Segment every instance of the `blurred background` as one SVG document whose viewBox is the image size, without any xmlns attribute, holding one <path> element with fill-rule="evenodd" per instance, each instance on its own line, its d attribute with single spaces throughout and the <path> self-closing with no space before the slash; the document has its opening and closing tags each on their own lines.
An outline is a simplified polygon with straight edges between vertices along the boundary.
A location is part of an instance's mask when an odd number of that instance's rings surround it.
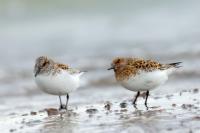
<svg viewBox="0 0 200 133">
<path fill-rule="evenodd" d="M 180 90 L 196 88 L 200 86 L 199 78 L 200 74 L 200 15 L 199 0 L 195 0 L 191 1 L 185 0 L 159 1 L 161 0 L 148 1 L 126 0 L 122 1 L 110 0 L 103 0 L 99 1 L 91 0 L 57 0 L 56 2 L 53 0 L 44 1 L 38 0 L 0 0 L 0 94 L 1 100 L 9 97 L 36 96 L 45 95 L 37 89 L 33 79 L 33 68 L 35 60 L 38 56 L 45 55 L 76 68 L 89 71 L 83 78 L 83 84 L 80 89 L 85 95 L 84 96 L 88 97 L 87 90 L 94 91 L 94 95 L 103 90 L 102 95 L 112 99 L 112 96 L 116 96 L 117 92 L 121 95 L 129 94 L 129 98 L 133 94 L 116 84 L 112 71 L 107 71 L 113 58 L 119 56 L 123 56 L 142 57 L 148 59 L 154 59 L 163 63 L 167 63 L 179 61 L 183 61 L 183 67 L 174 74 L 167 83 L 154 93 L 172 93 Z M 102 96 L 100 98 L 96 100 L 102 100 Z"/>
</svg>

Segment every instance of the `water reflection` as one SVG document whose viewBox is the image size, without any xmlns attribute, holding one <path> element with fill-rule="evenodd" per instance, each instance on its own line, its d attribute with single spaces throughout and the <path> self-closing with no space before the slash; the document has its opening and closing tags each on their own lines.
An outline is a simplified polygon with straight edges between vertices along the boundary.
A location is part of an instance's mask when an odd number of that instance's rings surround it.
<svg viewBox="0 0 200 133">
<path fill-rule="evenodd" d="M 44 132 L 49 133 L 53 133 L 57 132 L 62 133 L 73 133 L 77 130 L 79 123 L 79 119 L 77 114 L 73 112 L 70 111 L 63 114 L 56 116 L 51 116 L 45 119 L 44 125 L 42 129 L 40 129 Z"/>
</svg>

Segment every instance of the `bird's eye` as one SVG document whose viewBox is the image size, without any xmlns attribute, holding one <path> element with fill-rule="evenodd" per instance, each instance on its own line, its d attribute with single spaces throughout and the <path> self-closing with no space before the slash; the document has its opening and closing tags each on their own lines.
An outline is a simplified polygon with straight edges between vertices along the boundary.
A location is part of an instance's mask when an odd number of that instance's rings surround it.
<svg viewBox="0 0 200 133">
<path fill-rule="evenodd" d="M 43 63 L 42 66 L 45 66 L 46 64 L 47 63 Z"/>
<path fill-rule="evenodd" d="M 120 59 L 119 58 L 116 62 L 116 64 L 120 63 Z"/>
</svg>

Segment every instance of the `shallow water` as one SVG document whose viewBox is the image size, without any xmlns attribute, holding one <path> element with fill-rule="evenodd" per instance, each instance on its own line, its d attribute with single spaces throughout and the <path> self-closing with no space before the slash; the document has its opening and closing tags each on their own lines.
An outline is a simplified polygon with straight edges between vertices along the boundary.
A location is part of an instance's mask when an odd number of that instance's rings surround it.
<svg viewBox="0 0 200 133">
<path fill-rule="evenodd" d="M 146 132 L 150 133 L 157 132 L 198 132 L 200 129 L 199 105 L 200 101 L 198 97 L 199 97 L 199 89 L 195 89 L 190 91 L 183 91 L 180 93 L 176 93 L 169 95 L 151 95 L 149 101 L 149 106 L 148 110 L 143 104 L 144 100 L 143 98 L 139 98 L 137 108 L 134 108 L 131 103 L 131 100 L 126 100 L 126 97 L 131 93 L 125 93 L 119 89 L 116 93 L 118 98 L 119 97 L 122 99 L 120 103 L 119 100 L 111 99 L 112 95 L 106 96 L 100 94 L 98 95 L 109 101 L 104 101 L 100 102 L 97 96 L 97 100 L 93 99 L 91 103 L 87 103 L 89 99 L 83 95 L 88 92 L 87 90 L 82 92 L 81 103 L 75 100 L 76 94 L 71 98 L 72 100 L 70 103 L 70 108 L 68 112 L 64 112 L 60 114 L 48 116 L 46 111 L 43 111 L 44 107 L 51 107 L 56 106 L 55 98 L 55 97 L 50 98 L 46 95 L 42 96 L 37 96 L 31 97 L 32 102 L 27 105 L 27 101 L 31 99 L 27 97 L 22 97 L 18 98 L 8 99 L 10 105 L 14 109 L 8 108 L 4 108 L 4 113 L 2 118 L 1 116 L 0 124 L 5 128 L 2 128 L 2 132 L 46 132 L 50 133 L 57 132 L 93 132 L 97 133 L 102 132 L 133 132 L 133 131 L 141 133 Z M 19 105 L 13 105 L 13 100 L 18 100 L 21 104 Z M 110 108 L 106 108 L 105 104 L 106 105 L 110 105 Z M 39 102 L 44 101 L 42 106 Z M 55 103 L 55 104 L 51 105 L 50 103 Z"/>
<path fill-rule="evenodd" d="M 79 1 L 75 2 L 71 1 L 57 1 L 56 6 L 54 1 L 45 2 L 45 3 L 33 0 L 25 1 L 14 0 L 16 1 L 0 1 L 0 100 L 0 127 L 3 132 L 88 132 L 141 132 L 187 132 L 191 131 L 195 132 L 199 132 L 199 100 L 198 93 L 186 92 L 180 97 L 179 93 L 184 90 L 192 90 L 200 87 L 199 76 L 200 78 L 200 43 L 199 36 L 200 30 L 199 7 L 200 1 L 195 0 L 193 1 L 182 0 L 181 5 L 179 0 L 160 2 L 162 1 L 147 2 L 131 1 L 117 2 L 113 0 L 109 1 L 89 1 L 85 2 Z M 138 111 L 133 108 L 130 101 L 133 97 L 135 93 L 128 91 L 117 85 L 112 72 L 106 70 L 110 65 L 111 60 L 117 56 L 127 56 L 140 57 L 158 60 L 163 63 L 167 63 L 179 61 L 183 62 L 183 67 L 178 70 L 172 75 L 166 84 L 151 92 L 149 104 L 154 107 L 160 106 L 157 108 L 151 108 L 147 111 L 143 104 L 143 99 L 139 100 Z M 46 111 L 40 111 L 49 108 L 56 108 L 58 105 L 58 98 L 53 96 L 46 95 L 40 91 L 36 86 L 33 79 L 33 67 L 35 58 L 41 55 L 46 55 L 54 59 L 80 69 L 88 71 L 82 78 L 82 87 L 77 91 L 70 95 L 70 108 L 73 110 L 69 117 L 68 113 L 64 114 L 62 118 L 58 115 L 48 117 Z M 119 104 L 125 100 L 128 104 L 127 111 L 120 108 Z M 111 111 L 104 110 L 104 104 L 108 101 L 112 104 Z M 99 111 L 91 115 L 85 111 L 89 108 L 94 108 Z M 184 104 L 191 104 L 196 107 L 190 107 L 186 109 L 181 107 Z M 37 112 L 37 115 L 30 115 L 30 111 Z M 171 99 L 167 99 L 170 95 L 173 95 Z M 176 108 L 171 105 L 176 103 Z"/>
</svg>

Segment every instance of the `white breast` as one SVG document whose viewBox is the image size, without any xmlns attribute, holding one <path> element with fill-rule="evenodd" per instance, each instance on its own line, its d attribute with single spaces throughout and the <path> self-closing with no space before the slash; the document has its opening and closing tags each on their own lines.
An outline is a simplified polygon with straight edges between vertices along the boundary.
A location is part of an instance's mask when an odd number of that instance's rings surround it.
<svg viewBox="0 0 200 133">
<path fill-rule="evenodd" d="M 35 80 L 36 82 L 36 83 L 41 90 L 47 93 L 54 95 L 66 95 L 66 94 L 71 92 L 75 90 L 79 87 L 80 83 L 80 75 L 72 75 L 65 71 L 61 71 L 59 74 L 51 75 L 53 74 L 45 75 L 41 75 L 43 74 L 36 76 Z"/>
<path fill-rule="evenodd" d="M 164 83 L 168 80 L 168 75 L 167 71 L 163 71 L 157 70 L 156 71 L 148 72 L 141 71 L 143 72 L 141 72 L 137 75 L 128 79 L 128 80 L 121 81 L 120 84 L 126 88 L 127 89 L 133 91 L 145 91 L 154 89 Z"/>
</svg>

